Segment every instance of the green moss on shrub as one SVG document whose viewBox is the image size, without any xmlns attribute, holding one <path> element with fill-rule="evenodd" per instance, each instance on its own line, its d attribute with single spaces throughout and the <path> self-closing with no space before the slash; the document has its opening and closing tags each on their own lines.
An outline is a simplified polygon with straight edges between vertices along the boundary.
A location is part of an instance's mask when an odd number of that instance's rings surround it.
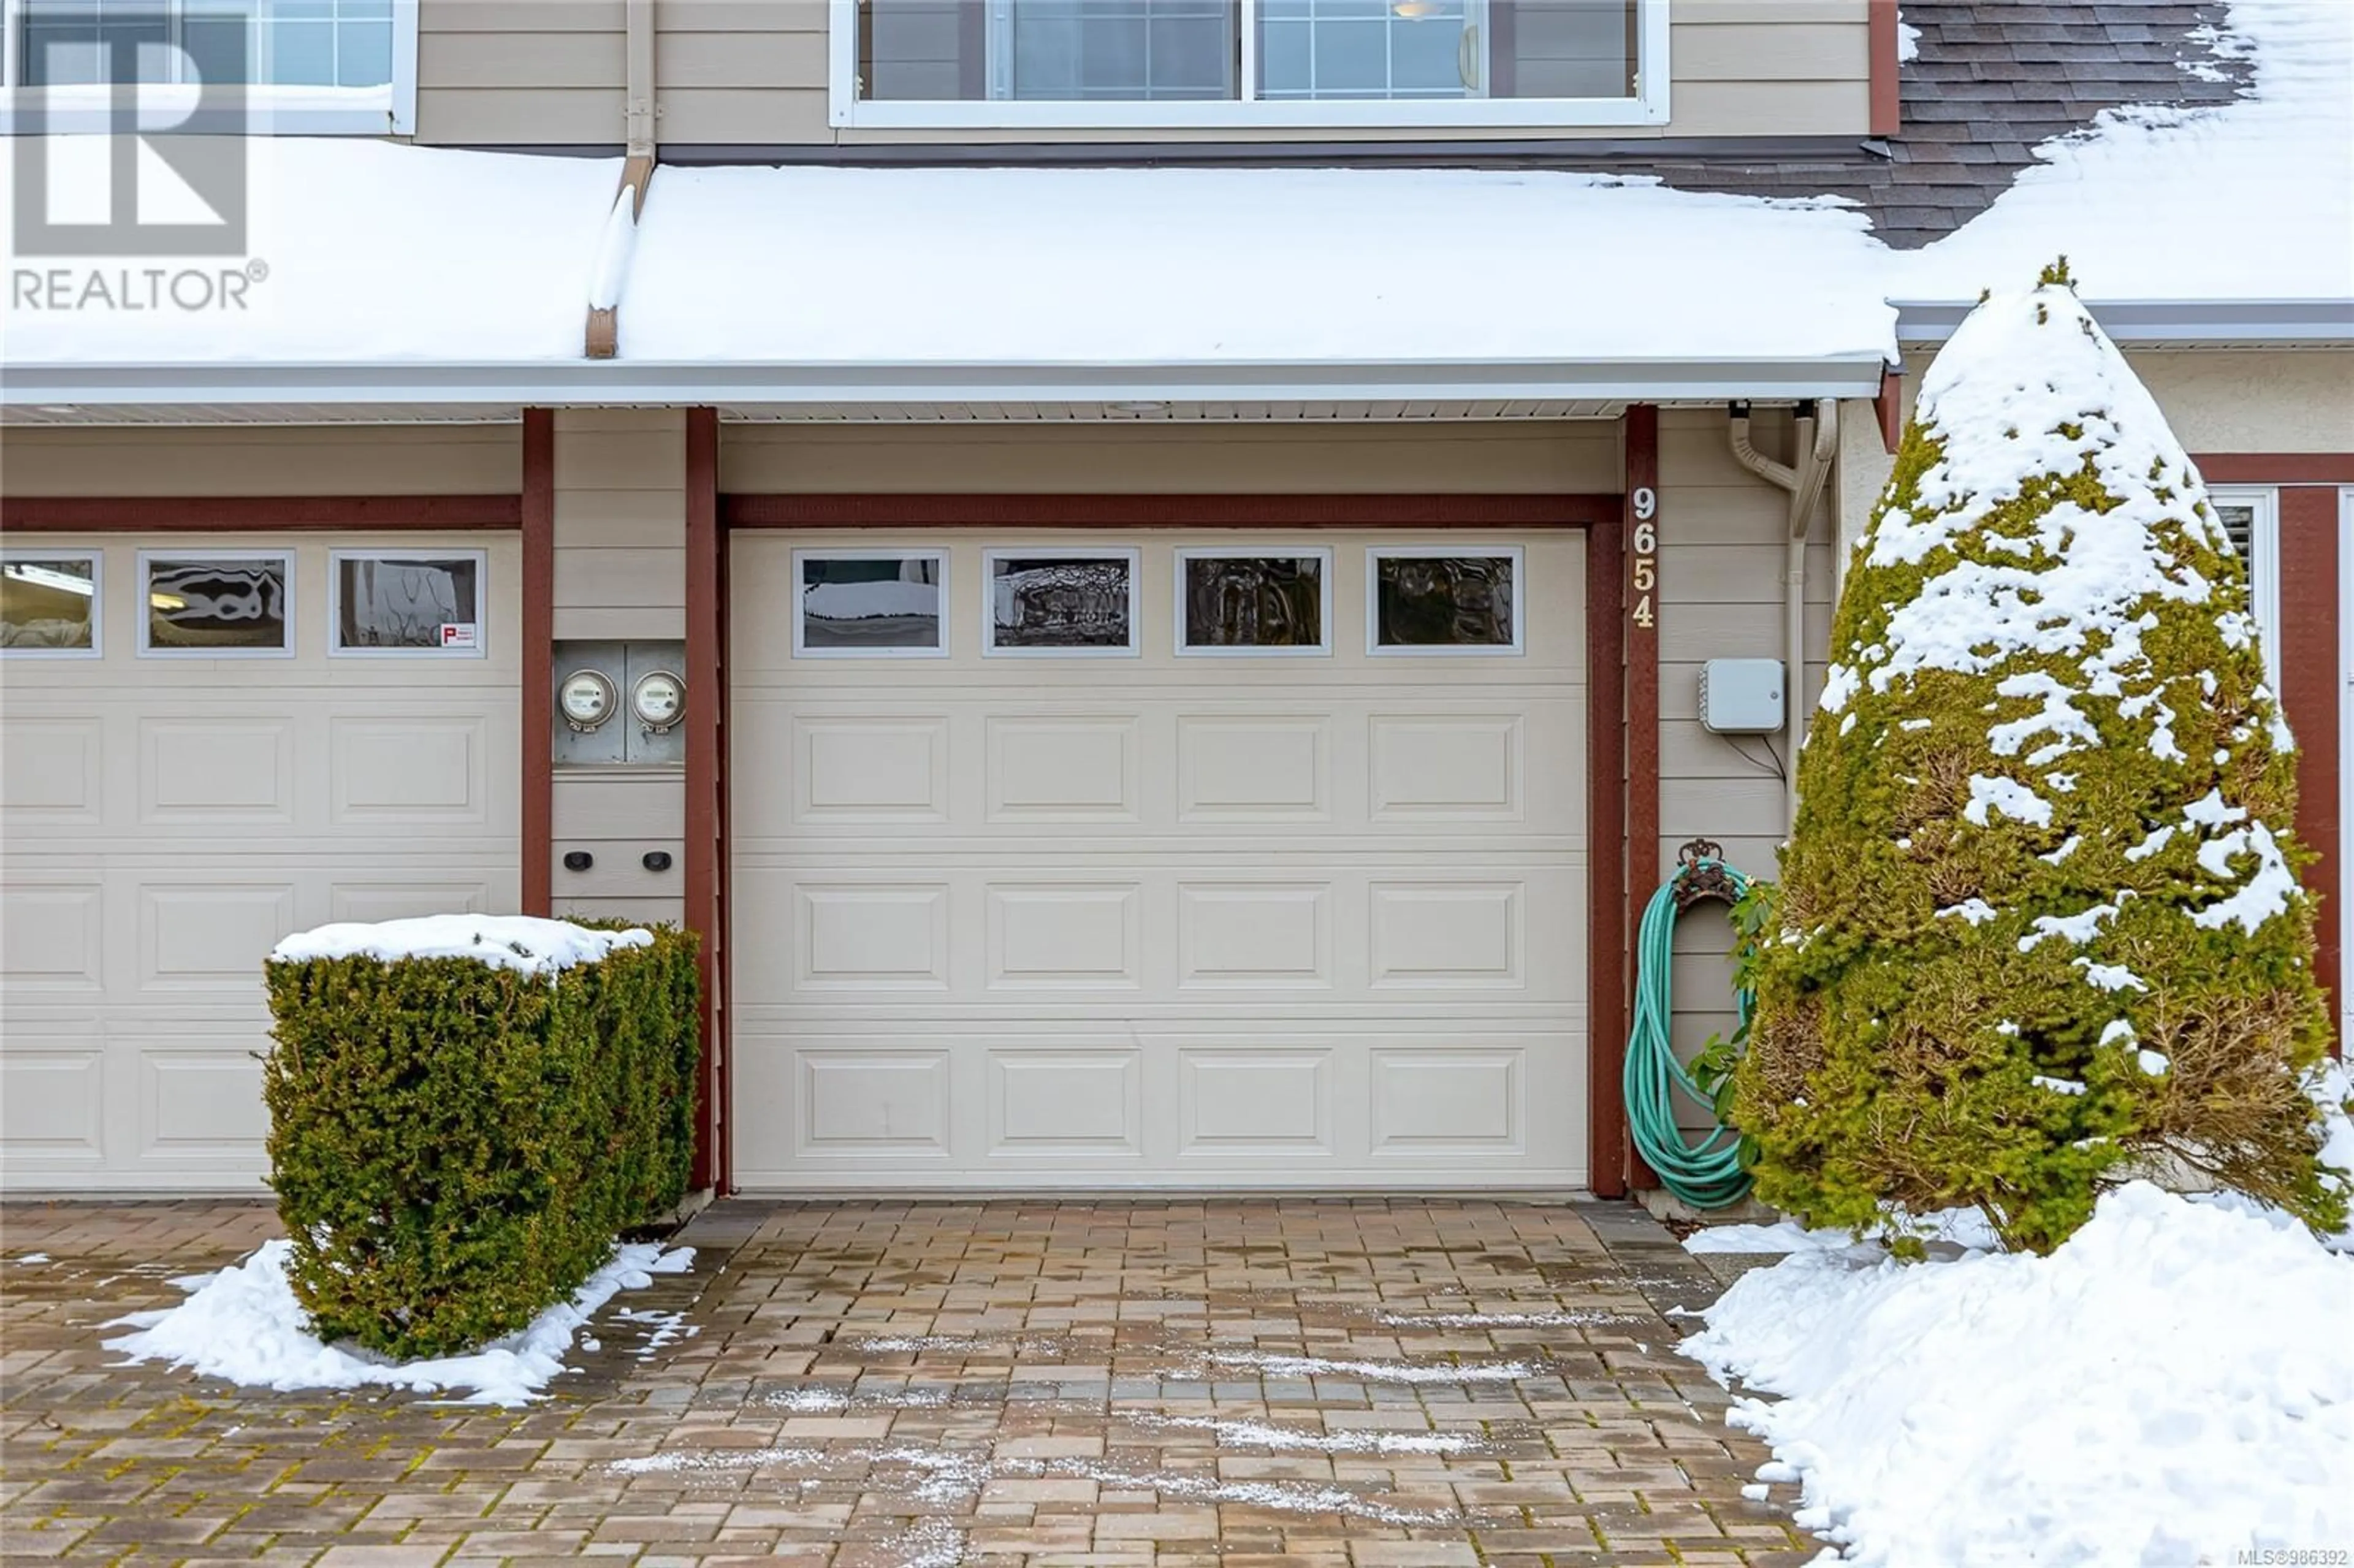
<svg viewBox="0 0 2354 1568">
<path fill-rule="evenodd" d="M 1734 1119 L 1756 1141 L 1759 1195 L 1817 1224 L 1872 1227 L 1882 1207 L 1979 1206 L 2011 1245 L 2048 1251 L 2088 1218 L 2099 1191 L 2134 1175 L 2216 1181 L 2283 1205 L 2327 1229 L 2343 1222 L 2343 1202 L 2320 1181 L 2318 1121 L 2298 1085 L 2328 1041 L 2327 1011 L 2314 978 L 2313 903 L 2290 874 L 2308 857 L 2295 840 L 2296 758 L 2253 630 L 2245 574 L 2162 415 L 2059 276 L 2032 291 L 1985 301 L 1924 379 L 1923 402 L 1846 582 L 1832 628 L 1832 675 L 1800 760 L 1801 812 L 1782 860 L 1777 932 L 1760 956 L 1757 1015 L 1735 1083 Z"/>
<path fill-rule="evenodd" d="M 546 977 L 461 959 L 319 959 L 266 966 L 277 1045 L 264 1064 L 273 1186 L 293 1249 L 290 1277 L 318 1333 L 405 1358 L 456 1352 L 522 1330 L 537 1312 L 567 1296 L 607 1258 L 615 1233 L 661 1217 L 684 1197 L 693 1150 L 693 1094 L 700 1044 L 696 938 L 667 926 L 654 928 L 655 942 Z"/>
</svg>

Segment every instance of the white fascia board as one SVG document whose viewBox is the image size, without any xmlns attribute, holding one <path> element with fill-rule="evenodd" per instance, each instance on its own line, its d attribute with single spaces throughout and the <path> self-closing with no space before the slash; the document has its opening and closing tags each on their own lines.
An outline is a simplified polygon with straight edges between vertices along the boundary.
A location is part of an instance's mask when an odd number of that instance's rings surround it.
<svg viewBox="0 0 2354 1568">
<path fill-rule="evenodd" d="M 2094 318 L 2114 341 L 2125 345 L 2166 344 L 2311 346 L 2354 344 L 2354 299 L 2156 300 L 2085 302 Z M 1897 338 L 1907 345 L 1944 344 L 1975 306 L 1975 302 L 1936 301 L 1897 301 Z"/>
<path fill-rule="evenodd" d="M 1665 401 L 1867 397 L 1878 392 L 1883 356 L 1875 353 L 1830 358 L 1782 360 L 1279 364 L 1259 363 L 954 365 L 950 364 L 729 365 L 569 361 L 498 365 L 17 365 L 0 378 L 0 406 L 34 406 L 472 403 L 542 406 L 983 402 L 999 404 L 1184 400 L 1253 403 L 1556 399 Z"/>
</svg>

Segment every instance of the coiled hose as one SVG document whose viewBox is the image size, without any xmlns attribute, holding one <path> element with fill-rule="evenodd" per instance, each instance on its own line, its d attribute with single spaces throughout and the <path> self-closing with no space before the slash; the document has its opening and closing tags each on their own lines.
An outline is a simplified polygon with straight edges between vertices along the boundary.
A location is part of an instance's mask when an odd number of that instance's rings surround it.
<svg viewBox="0 0 2354 1568">
<path fill-rule="evenodd" d="M 1638 1150 L 1670 1193 L 1693 1208 L 1710 1210 L 1730 1206 L 1748 1194 L 1752 1179 L 1740 1164 L 1738 1132 L 1717 1120 L 1712 1102 L 1676 1059 L 1670 1042 L 1672 944 L 1676 917 L 1691 895 L 1687 888 L 1704 872 L 1737 897 L 1746 893 L 1749 879 L 1714 856 L 1688 853 L 1679 871 L 1657 890 L 1647 906 L 1638 929 L 1633 1023 L 1624 1060 L 1623 1088 L 1629 1129 Z M 1689 1141 L 1676 1117 L 1675 1097 L 1679 1092 L 1707 1111 L 1713 1128 L 1696 1145 Z M 1754 991 L 1737 991 L 1738 1017 L 1745 1031 L 1755 1004 Z"/>
</svg>

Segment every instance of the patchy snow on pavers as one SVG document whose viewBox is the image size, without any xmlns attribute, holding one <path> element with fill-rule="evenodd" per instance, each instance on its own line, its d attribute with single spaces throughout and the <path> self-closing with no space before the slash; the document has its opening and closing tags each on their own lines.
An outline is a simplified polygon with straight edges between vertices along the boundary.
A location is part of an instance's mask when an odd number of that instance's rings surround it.
<svg viewBox="0 0 2354 1568">
<path fill-rule="evenodd" d="M 2243 1202 L 2196 1201 L 2135 1181 L 2104 1197 L 2094 1218 L 2051 1255 L 1978 1254 L 1903 1266 L 1874 1253 L 1810 1250 L 1744 1277 L 1704 1314 L 1709 1327 L 1680 1347 L 1718 1376 L 1782 1399 L 1737 1401 L 1727 1419 L 1768 1441 L 1778 1458 L 1760 1478 L 1802 1482 L 1797 1523 L 1842 1547 L 1848 1560 L 1893 1568 L 1960 1568 L 2014 1563 L 2230 1563 L 2237 1552 L 2354 1542 L 2354 1260 L 2332 1255 L 2294 1219 Z"/>
<path fill-rule="evenodd" d="M 136 1331 L 103 1341 L 135 1363 L 159 1360 L 237 1383 L 281 1391 L 380 1386 L 420 1392 L 464 1392 L 463 1404 L 515 1404 L 531 1402 L 561 1372 L 577 1331 L 616 1293 L 650 1285 L 654 1274 L 684 1273 L 693 1266 L 694 1248 L 663 1249 L 657 1243 L 618 1245 L 610 1261 L 588 1278 L 569 1300 L 544 1309 L 524 1330 L 469 1354 L 396 1362 L 374 1353 L 323 1343 L 314 1336 L 284 1270 L 292 1245 L 283 1239 L 269 1241 L 243 1262 L 208 1276 L 186 1276 L 173 1281 L 191 1295 L 169 1309 L 133 1313 L 109 1326 L 132 1326 Z"/>
</svg>

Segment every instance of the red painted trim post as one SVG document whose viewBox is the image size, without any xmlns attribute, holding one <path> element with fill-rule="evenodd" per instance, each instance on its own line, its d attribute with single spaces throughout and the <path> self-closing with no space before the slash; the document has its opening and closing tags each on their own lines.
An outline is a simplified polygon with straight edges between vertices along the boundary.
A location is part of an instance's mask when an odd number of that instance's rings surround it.
<svg viewBox="0 0 2354 1568">
<path fill-rule="evenodd" d="M 1869 133 L 1875 137 L 1894 137 L 1902 129 L 1899 43 L 1899 0 L 1868 0 L 1868 46 L 1870 64 Z"/>
<path fill-rule="evenodd" d="M 520 813 L 520 906 L 524 914 L 545 916 L 551 912 L 553 832 L 552 816 L 553 634 L 554 630 L 555 510 L 554 414 L 549 408 L 526 408 L 523 413 L 520 524 L 522 566 L 521 605 L 522 689 L 520 694 L 521 790 Z"/>
<path fill-rule="evenodd" d="M 1622 945 L 1629 953 L 1645 908 L 1660 878 L 1659 642 L 1659 547 L 1668 522 L 1659 493 L 1659 409 L 1653 405 L 1630 405 L 1625 416 L 1624 450 L 1626 568 L 1624 576 L 1627 755 L 1627 858 Z M 1618 1112 L 1624 1168 L 1636 1187 L 1657 1187 L 1657 1179 L 1624 1139 L 1624 1106 Z M 1613 1044 L 1610 1079 L 1614 1097 L 1619 1096 L 1626 1039 L 1623 1031 Z M 1622 1001 L 1631 1017 L 1631 995 Z"/>
<path fill-rule="evenodd" d="M 1902 371 L 1883 365 L 1879 392 L 1874 398 L 1874 408 L 1885 452 L 1892 455 L 1900 449 L 1903 429 Z"/>
<path fill-rule="evenodd" d="M 726 1108 L 722 1075 L 727 1065 L 720 977 L 726 959 L 720 916 L 722 668 L 720 578 L 723 535 L 719 522 L 717 480 L 718 420 L 716 408 L 697 408 L 685 411 L 685 595 L 687 683 L 690 695 L 684 726 L 685 925 L 701 938 L 703 1066 L 697 1079 L 696 1144 L 691 1184 L 725 1193 L 730 1175 L 725 1140 Z"/>
<path fill-rule="evenodd" d="M 1616 1152 L 1626 1146 L 1627 1132 L 1620 1073 L 1628 1025 L 1627 966 L 1631 944 L 1624 922 L 1626 878 L 1625 678 L 1622 529 L 1616 520 L 1590 526 L 1585 535 L 1587 665 L 1588 1017 L 1587 1107 L 1588 1186 L 1597 1197 L 1617 1198 L 1626 1195 L 1625 1168 Z"/>
<path fill-rule="evenodd" d="M 2340 733 L 2341 670 L 2338 635 L 2339 549 L 2338 491 L 2332 485 L 2284 486 L 2278 493 L 2280 662 L 2284 709 L 2298 743 L 2297 836 L 2316 858 L 2304 874 L 2318 908 L 2317 978 L 2329 994 L 2333 1024 L 2341 1016 L 2340 871 L 2344 828 L 2340 819 L 2339 777 L 2345 737 Z"/>
</svg>

